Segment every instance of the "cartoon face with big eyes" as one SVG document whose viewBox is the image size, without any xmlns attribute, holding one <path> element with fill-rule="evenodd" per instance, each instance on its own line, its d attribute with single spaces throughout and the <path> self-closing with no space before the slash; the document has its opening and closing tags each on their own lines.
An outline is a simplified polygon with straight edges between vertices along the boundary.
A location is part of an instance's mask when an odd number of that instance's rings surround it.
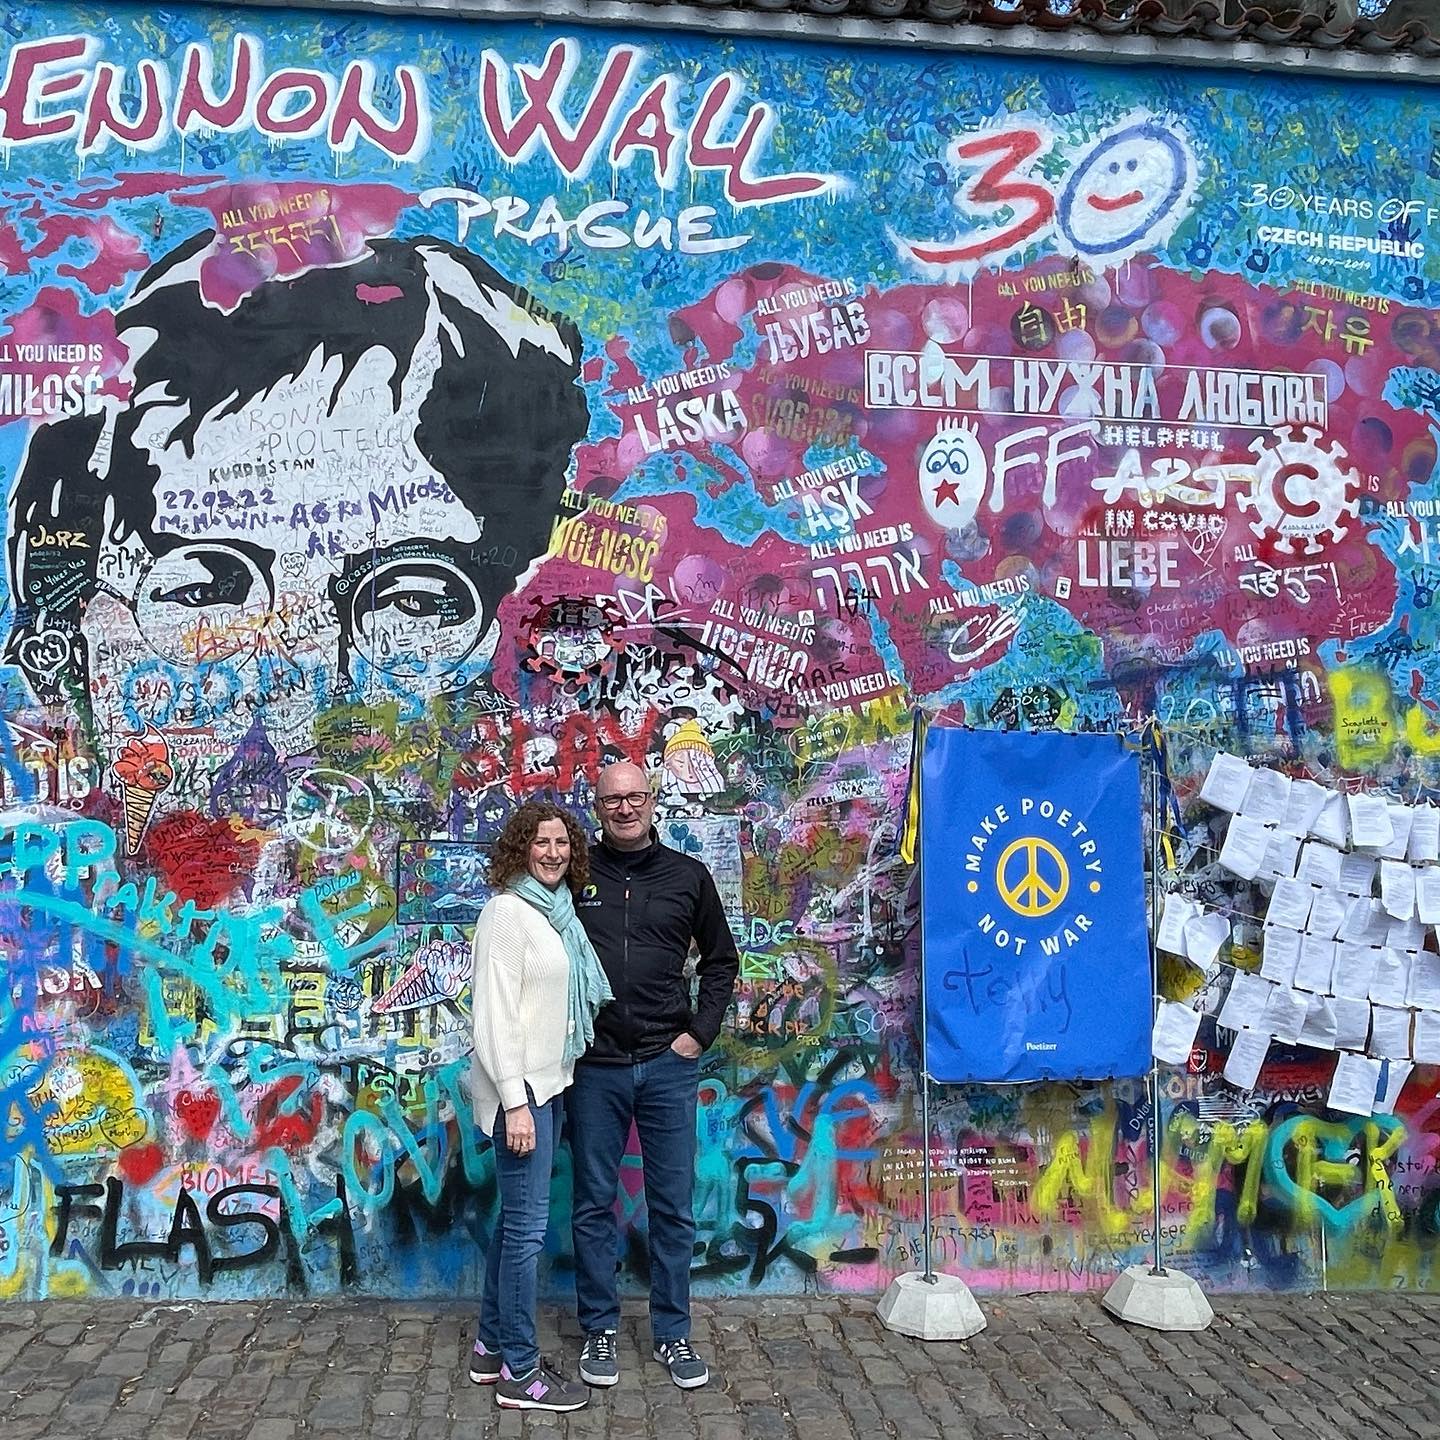
<svg viewBox="0 0 1440 1440">
<path fill-rule="evenodd" d="M 1080 155 L 1060 194 L 1057 217 L 1059 230 L 1077 256 L 1116 263 L 1146 247 L 1164 241 L 1178 223 L 1195 180 L 1195 162 L 1186 142 L 1174 131 L 1153 120 L 1126 123 L 1104 135 Z"/>
<path fill-rule="evenodd" d="M 948 421 L 942 423 L 920 456 L 918 476 L 922 499 L 931 518 L 945 529 L 960 530 L 972 522 L 984 494 L 988 478 L 988 463 L 976 432 L 968 426 Z"/>
</svg>

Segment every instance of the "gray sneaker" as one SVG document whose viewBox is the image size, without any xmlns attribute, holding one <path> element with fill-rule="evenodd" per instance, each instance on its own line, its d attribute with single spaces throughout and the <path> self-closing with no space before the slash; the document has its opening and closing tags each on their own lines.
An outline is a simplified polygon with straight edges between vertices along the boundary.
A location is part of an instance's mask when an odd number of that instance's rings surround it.
<svg viewBox="0 0 1440 1440">
<path fill-rule="evenodd" d="M 680 1338 L 656 1343 L 653 1357 L 667 1368 L 674 1383 L 682 1389 L 698 1388 L 705 1385 L 710 1378 L 708 1368 L 686 1338 Z"/>
<path fill-rule="evenodd" d="M 616 1334 L 613 1329 L 588 1334 L 580 1351 L 579 1372 L 582 1380 L 589 1385 L 597 1387 L 609 1387 L 618 1383 L 619 1375 Z"/>
<path fill-rule="evenodd" d="M 526 1375 L 502 1378 L 495 1387 L 496 1403 L 503 1408 L 563 1413 L 581 1409 L 589 1403 L 589 1393 L 585 1386 L 568 1381 L 542 1363 Z"/>
<path fill-rule="evenodd" d="M 473 1346 L 469 1372 L 472 1382 L 483 1385 L 496 1384 L 509 1374 L 499 1353 L 488 1350 L 478 1338 Z"/>
</svg>

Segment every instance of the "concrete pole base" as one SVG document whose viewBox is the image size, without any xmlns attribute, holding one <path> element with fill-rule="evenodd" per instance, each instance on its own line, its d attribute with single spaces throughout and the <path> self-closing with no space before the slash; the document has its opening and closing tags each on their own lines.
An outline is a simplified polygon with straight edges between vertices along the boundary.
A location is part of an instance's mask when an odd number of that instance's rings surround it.
<svg viewBox="0 0 1440 1440">
<path fill-rule="evenodd" d="M 1105 1294 L 1102 1303 L 1105 1309 L 1122 1321 L 1164 1331 L 1198 1331 L 1207 1328 L 1213 1319 L 1213 1311 L 1197 1282 L 1184 1273 L 1168 1268 L 1160 1274 L 1152 1274 L 1150 1265 L 1138 1264 L 1125 1269 Z"/>
<path fill-rule="evenodd" d="M 937 1272 L 928 1283 L 919 1271 L 899 1275 L 892 1283 L 877 1307 L 878 1317 L 887 1328 L 898 1333 L 926 1341 L 965 1340 L 986 1328 L 987 1321 L 966 1284 L 956 1276 Z"/>
</svg>

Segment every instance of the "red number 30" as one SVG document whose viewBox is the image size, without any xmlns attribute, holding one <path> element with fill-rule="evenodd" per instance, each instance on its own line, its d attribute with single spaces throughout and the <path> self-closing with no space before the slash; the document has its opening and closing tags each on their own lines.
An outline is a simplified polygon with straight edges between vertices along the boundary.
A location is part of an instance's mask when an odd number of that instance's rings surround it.
<svg viewBox="0 0 1440 1440">
<path fill-rule="evenodd" d="M 1052 222 L 1057 204 L 1049 188 L 1024 178 L 1031 161 L 1048 146 L 1049 138 L 1033 129 L 1016 129 L 975 137 L 955 145 L 953 153 L 957 162 L 979 168 L 989 156 L 997 157 L 961 189 L 963 203 L 982 213 L 992 213 L 1007 205 L 1014 210 L 1016 218 L 1002 230 L 991 230 L 944 245 L 902 243 L 914 258 L 925 263 L 944 265 L 972 263 L 1016 250 Z"/>
</svg>

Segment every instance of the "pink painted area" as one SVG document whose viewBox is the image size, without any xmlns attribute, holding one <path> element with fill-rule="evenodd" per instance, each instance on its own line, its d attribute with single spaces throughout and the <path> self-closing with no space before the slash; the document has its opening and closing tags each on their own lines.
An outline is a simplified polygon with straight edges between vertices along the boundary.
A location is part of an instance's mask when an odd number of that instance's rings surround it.
<svg viewBox="0 0 1440 1440">
<path fill-rule="evenodd" d="M 105 311 L 82 315 L 74 292 L 56 287 L 44 287 L 26 308 L 5 320 L 0 331 L 0 339 L 27 344 L 65 344 L 84 343 L 100 345 L 118 371 L 123 348 L 117 338 L 113 316 Z"/>
<path fill-rule="evenodd" d="M 12 225 L 0 225 L 0 268 L 9 274 L 19 274 L 24 272 L 27 267 L 27 252 L 18 234 Z"/>
<path fill-rule="evenodd" d="M 31 259 L 48 256 L 73 239 L 94 246 L 94 255 L 83 264 L 63 263 L 56 267 L 57 275 L 78 280 L 94 295 L 103 295 L 124 284 L 128 276 L 148 269 L 151 262 L 138 237 L 118 225 L 108 217 L 51 215 L 40 222 L 43 241 L 31 252 Z"/>
<path fill-rule="evenodd" d="M 611 363 L 610 386 L 612 393 L 618 393 L 631 388 L 638 388 L 645 380 L 630 354 L 629 342 L 624 337 L 614 337 L 605 344 L 605 357 Z"/>
<path fill-rule="evenodd" d="M 175 197 L 175 203 L 208 211 L 215 226 L 215 238 L 201 265 L 201 289 L 207 301 L 227 311 L 265 281 L 295 275 L 312 268 L 343 263 L 361 256 L 370 239 L 392 233 L 400 214 L 415 198 L 409 193 L 384 184 L 322 185 L 289 182 L 243 183 L 213 185 L 202 193 Z"/>
<path fill-rule="evenodd" d="M 103 394 L 122 395 L 124 390 L 117 378 L 126 360 L 126 349 L 117 337 L 113 314 L 103 308 L 91 314 L 81 313 L 76 291 L 47 286 L 22 310 L 0 321 L 0 352 L 11 351 L 12 359 L 6 368 L 24 369 L 39 375 L 69 372 L 73 366 L 85 371 L 94 366 L 104 378 Z M 52 347 L 83 347 L 83 359 L 20 361 L 17 346 L 38 346 L 44 355 Z M 0 423 L 9 423 L 20 417 L 11 416 L 0 419 Z"/>
<path fill-rule="evenodd" d="M 955 648 L 975 655 L 959 669 L 938 641 L 928 602 L 958 582 L 976 587 L 1023 575 L 1043 594 L 1054 596 L 1087 631 L 1164 628 L 1178 647 L 1216 626 L 1250 645 L 1304 631 L 1314 641 L 1384 624 L 1396 600 L 1395 572 L 1377 563 L 1364 526 L 1353 519 L 1323 553 L 1324 571 L 1310 576 L 1308 597 L 1290 589 L 1260 596 L 1240 585 L 1240 574 L 1303 565 L 1312 557 L 1287 552 L 1274 532 L 1257 536 L 1232 494 L 1221 507 L 1146 503 L 1132 490 L 1107 507 L 1083 475 L 1121 471 L 1132 443 L 1124 434 L 1098 441 L 1088 465 L 1064 471 L 1052 501 L 1041 464 L 1011 471 L 998 509 L 987 492 L 964 533 L 937 523 L 923 502 L 918 464 L 943 417 L 935 411 L 863 407 L 863 348 L 915 351 L 936 341 L 952 352 L 1010 357 L 1164 366 L 1170 374 L 1208 367 L 1322 373 L 1330 387 L 1326 443 L 1338 443 L 1374 503 L 1399 500 L 1434 469 L 1437 447 L 1422 415 L 1388 405 L 1382 391 L 1396 360 L 1393 346 L 1378 338 L 1361 354 L 1344 355 L 1303 320 L 1313 300 L 1216 273 L 1198 277 L 1153 266 L 1076 283 L 1048 260 L 1016 275 L 977 277 L 972 287 L 900 286 L 863 295 L 869 340 L 775 362 L 765 329 L 777 319 L 828 311 L 832 302 L 795 306 L 767 303 L 781 292 L 828 279 L 786 266 L 757 266 L 733 276 L 669 317 L 674 354 L 664 371 L 725 362 L 749 426 L 738 440 L 689 441 L 661 456 L 648 453 L 635 422 L 639 415 L 653 434 L 654 399 L 634 405 L 628 393 L 643 381 L 622 338 L 608 344 L 610 407 L 618 434 L 577 450 L 577 486 L 595 495 L 611 495 L 642 472 L 703 479 L 701 505 L 745 489 L 758 505 L 782 511 L 796 540 L 815 545 L 834 538 L 797 497 L 776 497 L 776 485 L 820 459 L 811 448 L 821 423 L 837 424 L 874 459 L 858 483 L 865 529 L 910 527 L 903 549 L 917 559 L 926 582 L 886 603 L 887 631 L 920 693 L 984 667 L 1004 649 L 982 645 L 983 615 Z M 1077 583 L 1076 556 L 1081 537 L 1102 534 L 1106 511 L 1129 510 L 1129 537 L 1173 549 L 1175 589 L 1146 591 Z M 751 544 L 726 546 L 724 602 L 753 603 L 756 588 L 816 569 L 763 534 Z M 833 613 L 819 627 L 812 659 L 852 676 L 876 669 L 867 614 Z M 677 495 L 665 508 L 668 523 L 660 569 L 669 570 L 689 554 L 714 554 L 714 533 L 696 519 L 693 498 Z M 1218 446 L 1186 439 L 1166 448 L 1195 466 L 1254 466 L 1256 430 L 1219 430 Z M 997 390 L 989 412 L 965 417 L 986 457 L 1033 422 L 1008 416 L 1009 395 Z M 1440 368 L 1440 334 L 1401 316 L 1409 363 Z M 1050 338 L 1033 349 L 1022 347 L 1014 317 L 1030 303 L 1049 315 Z M 755 337 L 755 363 L 736 364 L 745 331 Z M 1066 380 L 1059 408 L 1082 403 L 1074 378 Z M 1327 577 L 1331 566 L 1346 579 L 1344 603 Z M 761 698 L 747 686 L 747 705 Z"/>
<path fill-rule="evenodd" d="M 175 191 L 205 187 L 213 184 L 213 176 L 188 176 L 174 172 L 140 172 L 95 182 L 67 195 L 57 196 L 53 202 L 73 209 L 102 210 L 117 202 L 157 195 L 172 195 Z"/>
<path fill-rule="evenodd" d="M 35 261 L 51 257 L 72 242 L 91 247 L 91 255 L 82 261 L 64 261 L 55 267 L 56 276 L 77 280 L 94 295 L 106 295 L 125 284 L 129 276 L 145 271 L 151 263 L 139 236 L 117 224 L 111 217 L 55 213 L 45 214 L 37 201 L 22 212 L 22 218 L 38 220 L 39 239 L 28 247 L 15 225 L 0 225 L 0 269 L 12 275 L 27 272 Z"/>
<path fill-rule="evenodd" d="M 393 300 L 403 298 L 404 292 L 400 287 L 392 285 L 377 286 L 363 283 L 356 286 L 356 296 L 363 302 L 369 304 L 383 304 Z"/>
</svg>

